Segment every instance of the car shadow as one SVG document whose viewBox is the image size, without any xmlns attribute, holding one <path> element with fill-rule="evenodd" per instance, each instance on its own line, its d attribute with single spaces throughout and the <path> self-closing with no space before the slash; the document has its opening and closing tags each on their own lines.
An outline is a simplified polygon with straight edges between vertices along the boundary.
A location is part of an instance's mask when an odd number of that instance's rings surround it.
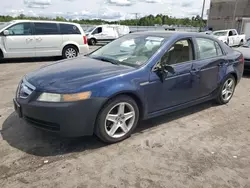
<svg viewBox="0 0 250 188">
<path fill-rule="evenodd" d="M 246 78 L 250 78 L 250 70 L 245 70 L 243 74 L 243 77 Z"/>
<path fill-rule="evenodd" d="M 37 156 L 52 156 L 63 155 L 68 153 L 79 152 L 86 150 L 90 150 L 102 147 L 108 145 L 101 142 L 96 136 L 73 138 L 64 138 L 52 133 L 45 132 L 35 128 L 30 125 L 23 120 L 18 117 L 14 111 L 4 122 L 2 127 L 1 134 L 3 139 L 11 146 L 29 154 Z M 172 121 L 206 109 L 214 106 L 213 102 L 208 102 L 198 105 L 185 109 L 172 113 L 155 118 L 150 119 L 145 121 L 141 121 L 134 133 L 139 133 L 145 130 L 162 124 L 167 123 Z"/>
</svg>

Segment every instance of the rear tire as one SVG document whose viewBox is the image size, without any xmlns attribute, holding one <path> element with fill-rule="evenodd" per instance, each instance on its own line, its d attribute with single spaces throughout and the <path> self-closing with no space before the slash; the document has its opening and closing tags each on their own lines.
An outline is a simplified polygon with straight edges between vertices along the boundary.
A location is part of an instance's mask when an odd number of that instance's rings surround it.
<svg viewBox="0 0 250 188">
<path fill-rule="evenodd" d="M 224 80 L 220 86 L 217 97 L 216 98 L 216 102 L 221 105 L 226 104 L 230 101 L 234 93 L 236 85 L 236 81 L 233 75 L 231 75 L 231 74 L 227 76 Z"/>
<path fill-rule="evenodd" d="M 139 119 L 139 111 L 138 107 L 136 103 L 132 98 L 125 95 L 121 95 L 107 102 L 107 103 L 101 110 L 98 116 L 96 123 L 95 129 L 95 133 L 103 142 L 110 143 L 115 143 L 123 140 L 127 138 L 131 135 L 133 131 L 136 127 Z"/>
<path fill-rule="evenodd" d="M 239 46 L 242 46 L 244 43 L 243 39 L 242 41 L 241 39 Z"/>
<path fill-rule="evenodd" d="M 90 39 L 89 40 L 89 44 L 92 45 L 96 45 L 97 41 L 96 43 L 96 39 L 92 38 Z"/>
<path fill-rule="evenodd" d="M 69 59 L 74 58 L 78 56 L 78 51 L 76 47 L 71 45 L 64 47 L 62 54 L 62 57 L 65 59 Z"/>
</svg>

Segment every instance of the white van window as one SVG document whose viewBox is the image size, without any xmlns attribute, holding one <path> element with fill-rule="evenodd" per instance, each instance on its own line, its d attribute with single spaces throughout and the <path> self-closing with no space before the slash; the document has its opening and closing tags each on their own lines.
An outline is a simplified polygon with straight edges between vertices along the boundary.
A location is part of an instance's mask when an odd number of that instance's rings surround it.
<svg viewBox="0 0 250 188">
<path fill-rule="evenodd" d="M 93 34 L 97 34 L 102 33 L 102 27 L 99 27 L 95 29 L 92 33 Z"/>
<path fill-rule="evenodd" d="M 70 24 L 60 24 L 60 28 L 61 34 L 81 34 L 81 33 L 78 27 L 74 25 Z"/>
<path fill-rule="evenodd" d="M 35 29 L 35 34 L 38 35 L 48 35 L 59 34 L 59 32 L 58 27 L 56 23 L 34 23 Z"/>
<path fill-rule="evenodd" d="M 8 28 L 9 34 L 10 35 L 31 35 L 32 33 L 31 24 L 29 23 L 18 23 L 20 24 L 16 24 Z"/>
</svg>

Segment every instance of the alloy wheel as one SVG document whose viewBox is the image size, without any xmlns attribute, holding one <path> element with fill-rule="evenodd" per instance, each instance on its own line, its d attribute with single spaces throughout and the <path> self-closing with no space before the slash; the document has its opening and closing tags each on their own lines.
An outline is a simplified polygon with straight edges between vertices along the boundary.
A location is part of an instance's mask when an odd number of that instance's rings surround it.
<svg viewBox="0 0 250 188">
<path fill-rule="evenodd" d="M 121 102 L 112 107 L 108 114 L 107 115 L 105 121 L 105 130 L 108 135 L 113 138 L 118 138 L 122 137 L 128 133 L 131 129 L 132 128 L 135 121 L 135 110 L 131 104 L 125 102 Z"/>
<path fill-rule="evenodd" d="M 66 58 L 71 59 L 69 58 L 73 58 L 77 56 L 77 51 L 73 48 L 67 48 L 65 52 L 65 54 Z"/>
<path fill-rule="evenodd" d="M 230 78 L 226 80 L 223 86 L 221 94 L 223 100 L 225 101 L 229 101 L 231 98 L 234 92 L 235 87 L 235 83 L 234 79 Z"/>
</svg>

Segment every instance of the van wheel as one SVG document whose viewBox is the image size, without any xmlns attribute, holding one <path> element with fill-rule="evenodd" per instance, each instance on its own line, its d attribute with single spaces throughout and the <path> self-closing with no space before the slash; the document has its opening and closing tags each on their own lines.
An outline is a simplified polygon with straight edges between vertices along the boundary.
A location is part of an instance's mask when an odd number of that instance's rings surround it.
<svg viewBox="0 0 250 188">
<path fill-rule="evenodd" d="M 239 46 L 242 46 L 244 44 L 243 40 L 241 40 Z"/>
<path fill-rule="evenodd" d="M 222 104 L 227 104 L 231 99 L 234 93 L 236 85 L 236 81 L 233 75 L 229 74 L 226 78 L 222 83 L 219 89 L 218 95 L 216 99 L 216 102 L 219 104 L 224 105 Z"/>
<path fill-rule="evenodd" d="M 89 41 L 89 44 L 92 45 L 96 45 L 96 40 L 93 38 L 92 37 Z"/>
<path fill-rule="evenodd" d="M 123 140 L 129 137 L 137 125 L 139 118 L 139 111 L 138 107 L 136 103 L 133 99 L 128 96 L 124 95 L 122 95 L 110 100 L 102 109 L 98 116 L 96 123 L 95 129 L 95 133 L 103 142 L 110 143 L 115 143 Z"/>
<path fill-rule="evenodd" d="M 78 56 L 78 49 L 77 51 L 76 47 L 72 46 L 66 46 L 63 50 L 63 51 L 62 55 L 64 59 L 69 59 L 74 58 Z"/>
</svg>

